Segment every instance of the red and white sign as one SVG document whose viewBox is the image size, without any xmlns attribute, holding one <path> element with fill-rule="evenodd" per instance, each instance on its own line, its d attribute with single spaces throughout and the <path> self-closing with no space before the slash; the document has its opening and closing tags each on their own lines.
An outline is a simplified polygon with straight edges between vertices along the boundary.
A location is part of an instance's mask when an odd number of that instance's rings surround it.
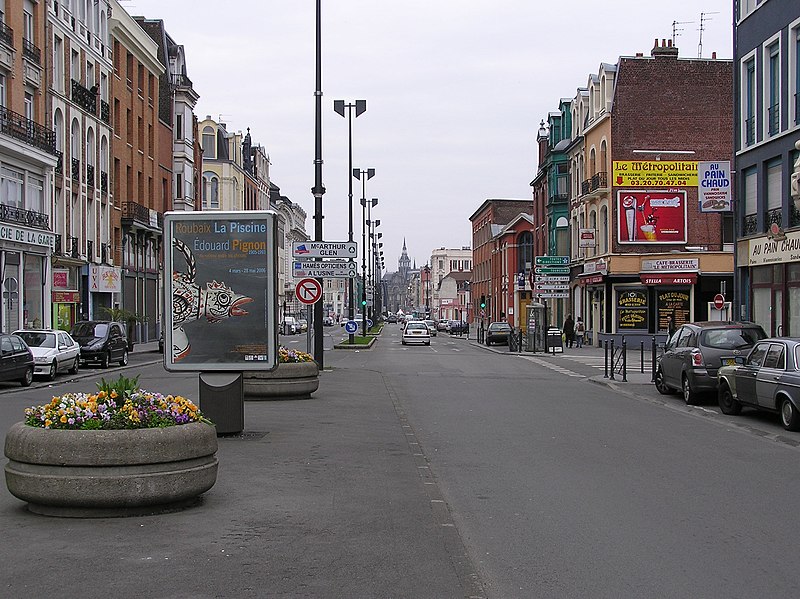
<svg viewBox="0 0 800 599">
<path fill-rule="evenodd" d="M 687 241 L 686 228 L 687 212 L 686 191 L 650 192 L 623 190 L 618 192 L 617 201 L 617 228 L 619 244 L 681 244 Z"/>
<path fill-rule="evenodd" d="M 304 278 L 299 281 L 296 286 L 295 293 L 296 297 L 301 303 L 310 305 L 315 303 L 321 299 L 322 295 L 322 286 L 316 279 L 310 278 Z"/>
<path fill-rule="evenodd" d="M 697 280 L 697 273 L 676 273 L 672 274 L 642 274 L 640 275 L 642 283 L 649 285 L 694 285 Z"/>
<path fill-rule="evenodd" d="M 725 298 L 723 294 L 716 294 L 713 301 L 714 308 L 717 310 L 722 310 L 725 306 Z"/>
</svg>

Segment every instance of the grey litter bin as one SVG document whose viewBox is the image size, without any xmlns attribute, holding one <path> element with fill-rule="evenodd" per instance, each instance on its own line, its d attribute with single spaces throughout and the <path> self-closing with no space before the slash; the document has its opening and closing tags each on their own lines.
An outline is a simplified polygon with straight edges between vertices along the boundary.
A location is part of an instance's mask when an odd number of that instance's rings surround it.
<svg viewBox="0 0 800 599">
<path fill-rule="evenodd" d="M 547 331 L 546 339 L 547 345 L 547 351 L 551 353 L 563 353 L 563 347 L 562 330 L 555 327 L 550 327 Z"/>
<path fill-rule="evenodd" d="M 242 432 L 244 428 L 244 388 L 242 372 L 201 372 L 199 378 L 199 406 L 204 416 L 215 424 L 217 434 L 234 434 Z"/>
</svg>

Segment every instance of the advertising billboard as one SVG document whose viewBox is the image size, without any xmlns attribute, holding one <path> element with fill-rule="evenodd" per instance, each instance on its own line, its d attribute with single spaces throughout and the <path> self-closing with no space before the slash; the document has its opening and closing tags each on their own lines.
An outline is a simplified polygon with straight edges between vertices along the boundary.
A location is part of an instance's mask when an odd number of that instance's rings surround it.
<svg viewBox="0 0 800 599">
<path fill-rule="evenodd" d="M 240 371 L 271 370 L 277 366 L 277 258 L 276 214 L 271 211 L 242 212 L 169 212 L 164 219 L 165 368 L 174 371 Z"/>
<path fill-rule="evenodd" d="M 728 212 L 732 210 L 732 181 L 730 161 L 716 161 L 712 162 L 698 162 L 698 193 L 700 212 Z"/>
<path fill-rule="evenodd" d="M 686 226 L 687 214 L 686 191 L 668 191 L 667 192 L 620 190 L 617 196 L 617 209 L 616 213 L 618 238 L 620 244 L 677 244 L 686 243 L 687 239 Z"/>
<path fill-rule="evenodd" d="M 698 163 L 694 161 L 613 161 L 612 168 L 613 184 L 617 186 L 642 188 L 677 187 L 694 187 L 698 185 Z"/>
</svg>

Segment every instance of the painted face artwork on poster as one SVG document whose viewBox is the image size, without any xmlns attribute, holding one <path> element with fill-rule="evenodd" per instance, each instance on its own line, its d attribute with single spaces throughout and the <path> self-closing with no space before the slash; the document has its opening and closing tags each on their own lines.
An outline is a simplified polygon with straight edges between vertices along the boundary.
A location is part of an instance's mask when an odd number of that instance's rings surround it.
<svg viewBox="0 0 800 599">
<path fill-rule="evenodd" d="M 165 214 L 164 225 L 165 236 L 164 271 L 172 276 L 165 276 L 165 366 L 168 370 L 187 371 L 236 371 L 271 370 L 277 366 L 277 273 L 276 216 L 272 211 L 201 213 L 173 212 Z"/>
<path fill-rule="evenodd" d="M 617 228 L 619 244 L 673 244 L 686 243 L 687 237 L 686 232 L 687 208 L 685 191 L 646 191 L 620 190 L 617 197 Z"/>
</svg>

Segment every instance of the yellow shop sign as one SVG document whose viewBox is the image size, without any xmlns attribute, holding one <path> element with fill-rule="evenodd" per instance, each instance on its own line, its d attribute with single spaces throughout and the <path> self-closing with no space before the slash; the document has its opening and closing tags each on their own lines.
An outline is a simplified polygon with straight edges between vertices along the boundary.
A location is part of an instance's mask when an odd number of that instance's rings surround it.
<svg viewBox="0 0 800 599">
<path fill-rule="evenodd" d="M 613 161 L 612 173 L 613 185 L 618 186 L 646 188 L 673 187 L 689 187 L 698 185 L 698 161 Z"/>
</svg>

